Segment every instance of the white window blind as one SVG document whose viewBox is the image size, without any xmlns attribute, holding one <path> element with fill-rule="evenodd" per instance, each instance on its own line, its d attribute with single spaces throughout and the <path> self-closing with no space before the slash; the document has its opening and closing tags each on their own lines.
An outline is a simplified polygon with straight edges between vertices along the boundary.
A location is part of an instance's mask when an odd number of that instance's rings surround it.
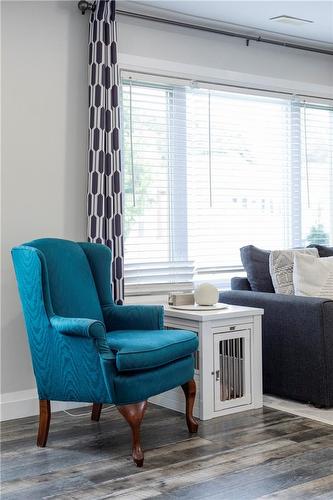
<svg viewBox="0 0 333 500">
<path fill-rule="evenodd" d="M 195 276 L 206 273 L 222 277 L 227 272 L 234 274 L 241 268 L 239 248 L 250 243 L 268 249 L 307 245 L 312 242 L 332 244 L 333 230 L 333 181 L 332 158 L 333 110 L 329 106 L 303 102 L 297 99 L 245 94 L 181 85 L 122 79 L 125 213 L 125 273 L 127 286 L 138 284 L 147 284 L 158 287 L 163 284 L 182 284 L 187 287 Z"/>
<path fill-rule="evenodd" d="M 301 154 L 301 190 L 299 203 L 300 207 L 300 219 L 301 229 L 299 241 L 303 244 L 315 243 L 329 245 L 333 243 L 333 109 L 302 103 L 296 107 L 300 108 Z"/>
</svg>

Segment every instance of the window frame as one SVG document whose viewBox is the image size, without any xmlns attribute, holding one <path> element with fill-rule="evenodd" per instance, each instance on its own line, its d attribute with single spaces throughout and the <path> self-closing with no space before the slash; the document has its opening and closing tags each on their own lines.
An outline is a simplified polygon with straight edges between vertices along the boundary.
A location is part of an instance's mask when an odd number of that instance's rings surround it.
<svg viewBox="0 0 333 500">
<path fill-rule="evenodd" d="M 172 174 L 169 179 L 170 187 L 169 191 L 170 203 L 170 231 L 175 237 L 170 239 L 169 250 L 170 262 L 178 260 L 173 257 L 177 256 L 184 260 L 188 260 L 187 222 L 186 217 L 179 217 L 180 224 L 175 224 L 178 214 L 186 207 L 187 197 L 174 195 L 177 191 L 186 192 L 186 189 L 182 190 L 178 189 L 180 185 L 186 186 L 186 175 L 179 176 L 180 184 L 177 183 L 177 175 Z M 178 92 L 178 99 L 182 93 L 186 101 L 186 90 L 184 86 L 189 84 L 188 79 L 167 76 L 142 73 L 123 69 L 121 73 L 121 89 L 124 81 L 128 81 L 131 77 L 126 77 L 127 73 L 138 75 L 141 81 L 134 80 L 136 85 L 159 87 L 170 90 L 169 109 L 174 98 L 174 93 Z M 300 151 L 296 152 L 294 147 L 290 147 L 292 168 L 291 169 L 291 189 L 295 184 L 300 188 L 301 180 L 302 159 L 301 150 L 301 104 L 294 93 L 293 97 L 297 104 L 291 112 L 291 124 L 290 145 L 298 143 Z M 192 281 L 182 283 L 153 283 L 131 284 L 126 286 L 126 295 L 159 294 L 172 290 L 190 290 L 193 286 Z M 228 92 L 269 97 L 281 97 L 286 99 L 289 97 L 291 106 L 293 106 L 291 93 L 262 89 L 250 88 L 247 93 L 245 87 L 206 82 L 205 89 L 223 90 Z M 302 222 L 301 207 L 302 203 L 300 189 L 297 190 L 300 194 L 298 200 L 293 196 L 291 198 L 292 202 L 290 208 L 290 221 L 298 220 L 298 224 L 291 222 L 291 241 L 293 247 L 299 246 L 302 239 Z M 213 275 L 220 276 L 234 272 L 238 274 L 244 272 L 243 266 L 209 266 L 196 268 L 196 276 Z M 181 131 L 186 131 L 186 117 L 183 124 L 181 119 L 174 120 L 178 125 L 170 126 L 169 134 L 171 143 L 179 149 L 179 141 L 172 141 L 172 137 Z M 186 141 L 182 148 L 183 160 L 180 164 L 182 173 L 186 173 Z M 322 108 L 322 99 L 318 97 L 318 104 L 313 103 L 306 106 Z M 172 227 L 182 227 L 181 231 L 173 231 Z M 171 146 L 171 157 L 175 152 Z M 330 203 L 333 208 L 333 195 Z M 190 82 L 196 87 L 196 82 Z M 333 227 L 333 213 L 332 215 L 332 229 Z M 326 109 L 328 103 L 324 102 Z M 295 128 L 295 123 L 300 124 Z M 329 99 L 323 98 L 324 101 Z M 183 211 L 186 215 L 186 210 Z"/>
</svg>

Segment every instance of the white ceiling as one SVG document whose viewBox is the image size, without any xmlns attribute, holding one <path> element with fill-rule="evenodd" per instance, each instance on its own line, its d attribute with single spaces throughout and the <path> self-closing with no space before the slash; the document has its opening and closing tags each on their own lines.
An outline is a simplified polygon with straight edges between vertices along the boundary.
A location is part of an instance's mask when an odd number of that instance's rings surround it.
<svg viewBox="0 0 333 500">
<path fill-rule="evenodd" d="M 236 31 L 265 35 L 269 32 L 279 38 L 283 37 L 287 40 L 295 38 L 313 42 L 317 45 L 333 45 L 333 0 L 325 1 L 276 1 L 264 0 L 260 1 L 244 0 L 239 1 L 209 0 L 145 0 L 141 1 L 129 0 L 118 0 L 118 8 L 123 9 L 185 21 L 192 21 L 210 26 L 228 27 Z M 286 15 L 310 20 L 314 22 L 296 26 L 270 20 L 274 16 Z"/>
</svg>

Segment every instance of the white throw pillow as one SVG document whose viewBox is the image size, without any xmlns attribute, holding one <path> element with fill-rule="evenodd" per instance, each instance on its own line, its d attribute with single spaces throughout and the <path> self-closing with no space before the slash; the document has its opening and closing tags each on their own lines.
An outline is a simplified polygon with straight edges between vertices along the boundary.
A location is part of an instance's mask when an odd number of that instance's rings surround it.
<svg viewBox="0 0 333 500">
<path fill-rule="evenodd" d="M 328 298 L 333 300 L 333 257 L 317 258 L 313 256 L 309 255 L 295 254 L 294 259 L 294 268 L 293 281 L 296 295 L 318 297 Z"/>
<path fill-rule="evenodd" d="M 307 254 L 315 257 L 319 257 L 317 248 L 304 248 L 306 249 L 288 250 L 278 250 L 270 252 L 269 264 L 269 268 L 275 292 L 282 294 L 293 295 L 294 293 L 293 277 L 294 257 L 295 254 Z"/>
</svg>

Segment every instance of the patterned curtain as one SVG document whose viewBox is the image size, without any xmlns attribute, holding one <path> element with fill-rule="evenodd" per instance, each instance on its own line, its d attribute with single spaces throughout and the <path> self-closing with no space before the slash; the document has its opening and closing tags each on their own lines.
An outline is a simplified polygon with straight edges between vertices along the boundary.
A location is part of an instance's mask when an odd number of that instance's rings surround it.
<svg viewBox="0 0 333 500">
<path fill-rule="evenodd" d="M 117 62 L 117 28 L 115 20 L 115 0 L 96 1 L 96 7 L 91 16 L 89 30 L 89 133 L 88 146 L 89 150 L 88 167 L 88 241 L 104 244 L 111 248 L 113 259 L 113 289 L 114 299 L 117 304 L 122 304 L 124 284 L 123 271 L 122 190 L 121 185 L 120 140 L 119 80 L 119 74 Z"/>
</svg>

